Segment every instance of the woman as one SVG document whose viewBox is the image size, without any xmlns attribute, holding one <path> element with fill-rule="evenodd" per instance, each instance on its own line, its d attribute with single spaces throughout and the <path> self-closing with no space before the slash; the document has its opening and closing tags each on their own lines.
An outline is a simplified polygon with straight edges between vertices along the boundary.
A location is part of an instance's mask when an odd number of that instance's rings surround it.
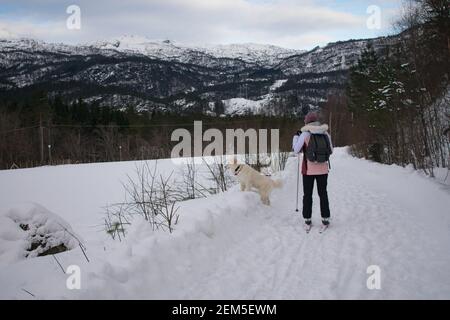
<svg viewBox="0 0 450 320">
<path fill-rule="evenodd" d="M 328 151 L 328 157 L 332 152 L 333 148 L 330 135 L 327 133 L 328 125 L 322 124 L 318 121 L 318 115 L 314 112 L 309 112 L 305 118 L 305 125 L 293 138 L 293 149 L 295 153 L 303 152 L 302 170 L 303 184 L 303 208 L 302 212 L 305 223 L 305 229 L 308 233 L 312 226 L 311 220 L 313 199 L 312 198 L 314 181 L 317 181 L 318 192 L 320 199 L 320 203 L 322 222 L 322 227 L 321 232 L 329 226 L 330 212 L 327 191 L 327 183 L 329 168 L 329 162 L 322 159 L 319 161 L 311 161 L 307 155 L 307 150 L 312 138 L 316 139 L 313 142 L 316 146 L 321 144 L 316 141 L 325 141 Z M 315 135 L 323 135 L 320 137 Z"/>
</svg>

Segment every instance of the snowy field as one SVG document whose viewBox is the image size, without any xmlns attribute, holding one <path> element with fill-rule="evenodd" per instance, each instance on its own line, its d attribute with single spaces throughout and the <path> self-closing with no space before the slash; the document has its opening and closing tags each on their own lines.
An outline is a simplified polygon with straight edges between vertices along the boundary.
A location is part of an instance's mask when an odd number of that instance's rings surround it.
<svg viewBox="0 0 450 320">
<path fill-rule="evenodd" d="M 271 197 L 272 207 L 261 205 L 258 195 L 252 192 L 240 192 L 237 187 L 225 193 L 181 203 L 179 222 L 173 234 L 156 232 L 143 220 L 136 219 L 122 242 L 115 241 L 103 230 L 104 205 L 122 201 L 124 193 L 121 183 L 135 168 L 135 162 L 73 165 L 4 171 L 0 171 L 0 299 L 96 299 L 133 298 L 158 299 L 450 299 L 450 190 L 436 181 L 408 168 L 383 165 L 351 157 L 344 148 L 339 148 L 332 157 L 332 169 L 329 179 L 329 191 L 332 225 L 324 234 L 318 234 L 319 216 L 318 197 L 314 197 L 313 220 L 315 226 L 308 235 L 303 231 L 300 214 L 295 212 L 296 158 L 290 158 L 285 171 L 279 174 L 284 182 L 283 188 L 275 190 Z M 61 225 L 84 242 L 90 263 L 85 258 L 80 247 L 73 243 L 68 245 L 72 250 L 55 255 L 65 270 L 70 264 L 81 267 L 81 290 L 66 289 L 67 276 L 52 256 L 24 258 L 23 231 L 16 222 L 20 221 L 39 220 L 58 237 Z M 381 290 L 367 289 L 367 267 L 377 264 L 381 271 Z M 165 173 L 178 169 L 170 160 L 162 160 L 158 165 Z"/>
</svg>

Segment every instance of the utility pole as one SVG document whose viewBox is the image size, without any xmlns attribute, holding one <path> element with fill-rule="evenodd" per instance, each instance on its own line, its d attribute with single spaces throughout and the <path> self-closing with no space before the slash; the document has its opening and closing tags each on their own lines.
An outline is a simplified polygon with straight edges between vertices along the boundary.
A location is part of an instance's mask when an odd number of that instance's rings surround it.
<svg viewBox="0 0 450 320">
<path fill-rule="evenodd" d="M 49 165 L 52 165 L 52 158 L 51 149 L 52 147 L 49 143 L 48 148 L 49 161 Z"/>
<path fill-rule="evenodd" d="M 47 129 L 48 133 L 48 153 L 49 161 L 49 165 L 52 165 L 52 161 L 51 146 L 52 148 L 51 143 L 51 134 L 50 123 Z"/>
<path fill-rule="evenodd" d="M 39 123 L 40 131 L 40 161 L 42 166 L 44 162 L 44 138 L 43 134 L 42 117 L 42 113 L 40 113 L 40 125 Z"/>
<path fill-rule="evenodd" d="M 81 127 L 79 127 L 78 132 L 78 147 L 76 155 L 76 161 L 83 161 L 84 159 L 84 153 L 82 152 L 81 145 Z"/>
<path fill-rule="evenodd" d="M 330 111 L 329 116 L 329 126 L 330 134 L 332 137 L 332 111 Z"/>
<path fill-rule="evenodd" d="M 120 144 L 119 149 L 119 161 L 122 161 L 122 147 Z"/>
</svg>

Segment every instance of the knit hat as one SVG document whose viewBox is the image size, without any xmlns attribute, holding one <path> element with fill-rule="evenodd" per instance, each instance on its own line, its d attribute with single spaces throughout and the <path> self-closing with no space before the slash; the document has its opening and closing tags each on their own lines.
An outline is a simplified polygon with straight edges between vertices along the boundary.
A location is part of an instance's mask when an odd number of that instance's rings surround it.
<svg viewBox="0 0 450 320">
<path fill-rule="evenodd" d="M 307 124 L 311 122 L 315 122 L 319 120 L 318 119 L 317 113 L 313 112 L 309 112 L 305 117 L 304 121 L 306 125 Z"/>
</svg>

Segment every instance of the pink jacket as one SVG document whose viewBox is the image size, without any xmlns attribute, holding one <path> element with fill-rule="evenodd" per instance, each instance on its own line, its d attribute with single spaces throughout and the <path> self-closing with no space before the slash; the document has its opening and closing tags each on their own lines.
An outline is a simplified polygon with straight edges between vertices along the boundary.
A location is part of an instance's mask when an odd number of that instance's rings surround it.
<svg viewBox="0 0 450 320">
<path fill-rule="evenodd" d="M 314 133 L 326 134 L 329 138 L 331 150 L 333 150 L 331 139 L 327 131 L 329 126 L 325 124 L 322 125 L 317 122 L 313 122 L 304 126 L 301 130 L 302 131 L 301 136 L 295 135 L 293 139 L 293 149 L 295 153 L 299 153 L 303 151 L 309 143 L 311 132 Z M 302 167 L 302 175 L 321 175 L 328 174 L 329 170 L 328 163 L 317 163 L 307 160 L 305 156 L 303 156 Z"/>
</svg>

